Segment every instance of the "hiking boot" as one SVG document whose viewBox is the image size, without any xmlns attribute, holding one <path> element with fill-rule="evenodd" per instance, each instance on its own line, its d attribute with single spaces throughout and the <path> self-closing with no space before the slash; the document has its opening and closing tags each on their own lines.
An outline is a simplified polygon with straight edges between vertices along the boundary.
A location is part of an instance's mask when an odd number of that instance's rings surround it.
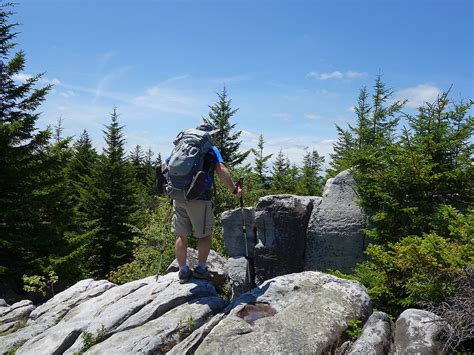
<svg viewBox="0 0 474 355">
<path fill-rule="evenodd" d="M 206 268 L 202 268 L 198 266 L 194 269 L 193 275 L 195 278 L 208 280 L 212 280 L 212 278 L 209 272 L 207 266 Z"/>
<path fill-rule="evenodd" d="M 194 200 L 198 198 L 205 189 L 204 188 L 206 177 L 206 173 L 203 171 L 199 171 L 194 177 L 190 187 L 186 193 L 186 200 Z"/>
<path fill-rule="evenodd" d="M 179 283 L 182 284 L 186 283 L 192 277 L 193 273 L 191 269 L 186 270 L 185 272 L 179 271 L 178 278 L 179 276 Z"/>
</svg>

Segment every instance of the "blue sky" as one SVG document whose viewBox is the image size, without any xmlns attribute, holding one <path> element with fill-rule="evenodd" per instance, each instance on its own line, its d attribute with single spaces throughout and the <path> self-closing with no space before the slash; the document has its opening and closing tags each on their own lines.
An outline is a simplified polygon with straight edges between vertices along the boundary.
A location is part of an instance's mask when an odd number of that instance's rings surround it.
<svg viewBox="0 0 474 355">
<path fill-rule="evenodd" d="M 45 71 L 44 81 L 56 84 L 41 108 L 40 127 L 55 123 L 62 117 L 66 135 L 77 135 L 86 128 L 99 149 L 103 144 L 103 128 L 110 120 L 110 112 L 116 106 L 127 137 L 127 149 L 137 145 L 167 155 L 171 149 L 171 142 L 180 130 L 196 126 L 216 100 L 216 93 L 226 86 L 234 107 L 240 108 L 232 120 L 242 131 L 243 148 L 255 147 L 259 133 L 264 135 L 267 153 L 275 153 L 282 149 L 294 163 L 300 162 L 305 148 L 316 149 L 328 158 L 336 137 L 335 123 L 343 126 L 355 120 L 352 109 L 362 85 L 371 88 L 378 72 L 395 92 L 394 98 L 408 98 L 407 112 L 426 100 L 433 100 L 442 91 L 453 85 L 452 98 L 473 98 L 473 2 L 469 0 L 331 1 L 199 1 L 47 0 L 20 0 L 12 19 L 20 23 L 17 49 L 26 51 L 27 63 L 23 77 Z"/>
</svg>

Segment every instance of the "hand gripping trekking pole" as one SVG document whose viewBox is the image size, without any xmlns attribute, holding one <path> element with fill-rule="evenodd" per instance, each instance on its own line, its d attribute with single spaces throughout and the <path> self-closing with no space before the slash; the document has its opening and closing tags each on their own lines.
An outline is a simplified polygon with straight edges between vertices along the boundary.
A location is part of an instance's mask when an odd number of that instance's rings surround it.
<svg viewBox="0 0 474 355">
<path fill-rule="evenodd" d="M 247 237 L 245 219 L 245 215 L 243 197 L 241 194 L 240 198 L 241 216 L 243 235 L 244 239 L 245 247 L 246 258 L 249 258 L 247 241 Z M 240 177 L 237 183 L 237 186 L 241 189 L 243 189 L 243 177 Z"/>
</svg>

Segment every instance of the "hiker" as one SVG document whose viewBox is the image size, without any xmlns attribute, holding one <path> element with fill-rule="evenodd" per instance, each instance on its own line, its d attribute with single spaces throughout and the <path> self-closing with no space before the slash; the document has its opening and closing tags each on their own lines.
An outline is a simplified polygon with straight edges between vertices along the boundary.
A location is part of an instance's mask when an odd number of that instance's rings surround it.
<svg viewBox="0 0 474 355">
<path fill-rule="evenodd" d="M 217 132 L 211 124 L 204 122 L 197 127 L 180 133 L 174 143 L 175 147 L 171 155 L 166 161 L 164 169 L 170 169 L 165 174 L 167 182 L 166 192 L 173 200 L 173 211 L 172 230 L 176 236 L 175 245 L 175 252 L 179 267 L 179 283 L 185 283 L 192 277 L 210 280 L 210 276 L 206 262 L 211 248 L 212 234 L 215 219 L 212 208 L 212 196 L 213 178 L 214 172 L 238 199 L 242 196 L 242 189 L 234 183 L 226 167 L 219 151 L 212 143 L 211 136 Z M 193 271 L 187 264 L 187 242 L 191 232 L 197 240 L 198 262 Z M 188 172 L 190 164 L 195 167 L 196 163 L 199 167 L 194 171 Z M 191 174 L 191 184 L 189 184 L 187 174 Z"/>
</svg>

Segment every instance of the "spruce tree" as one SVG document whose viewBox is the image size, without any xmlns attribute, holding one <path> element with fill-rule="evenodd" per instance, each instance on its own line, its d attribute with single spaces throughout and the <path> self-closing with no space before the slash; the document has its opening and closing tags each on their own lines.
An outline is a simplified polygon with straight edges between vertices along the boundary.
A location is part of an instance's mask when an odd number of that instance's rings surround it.
<svg viewBox="0 0 474 355">
<path fill-rule="evenodd" d="M 263 186 L 267 186 L 267 179 L 266 174 L 268 169 L 266 164 L 268 160 L 272 157 L 272 154 L 266 155 L 263 154 L 264 144 L 263 134 L 260 134 L 257 149 L 251 149 L 251 151 L 255 157 L 255 172 L 259 179 L 260 184 Z"/>
<path fill-rule="evenodd" d="M 0 276 L 4 282 L 18 282 L 24 272 L 41 273 L 49 264 L 48 256 L 56 250 L 61 236 L 56 230 L 57 204 L 55 198 L 56 188 L 51 188 L 57 182 L 52 174 L 58 161 L 53 151 L 49 149 L 50 129 L 39 130 L 35 127 L 40 114 L 37 110 L 51 88 L 51 84 L 37 89 L 36 85 L 41 78 L 42 74 L 35 75 L 20 84 L 15 81 L 15 76 L 23 72 L 25 68 L 25 53 L 21 51 L 11 54 L 16 45 L 15 40 L 17 23 L 9 23 L 9 19 L 12 14 L 10 4 L 0 3 L 0 236 Z"/>
<path fill-rule="evenodd" d="M 298 195 L 317 196 L 315 195 L 321 196 L 323 187 L 322 182 L 322 178 L 320 177 L 321 169 L 322 165 L 324 161 L 324 157 L 319 156 L 319 154 L 316 150 L 310 151 L 312 152 L 307 151 L 303 159 L 303 166 L 301 169 L 301 174 L 298 182 L 296 185 L 296 192 Z"/>
<path fill-rule="evenodd" d="M 91 177 L 87 179 L 90 183 L 88 187 L 81 190 L 81 203 L 84 207 L 84 212 L 82 216 L 84 232 L 75 239 L 81 241 L 83 269 L 85 274 L 96 277 L 106 277 L 112 270 L 129 261 L 131 256 L 133 235 L 131 226 L 136 225 L 138 220 L 137 212 L 139 207 L 137 203 L 137 185 L 134 181 L 132 171 L 125 157 L 124 146 L 125 142 L 123 127 L 119 125 L 117 112 L 114 107 L 111 117 L 111 123 L 106 127 L 105 136 L 106 146 Z"/>
<path fill-rule="evenodd" d="M 272 185 L 271 189 L 273 194 L 281 194 L 286 193 L 290 194 L 296 192 L 296 184 L 298 172 L 298 168 L 293 164 L 292 166 L 287 156 L 283 155 L 281 148 L 275 159 L 272 166 Z"/>
<path fill-rule="evenodd" d="M 220 93 L 217 93 L 218 97 L 217 103 L 210 107 L 210 111 L 207 118 L 205 120 L 220 131 L 214 135 L 214 144 L 219 150 L 226 166 L 233 167 L 242 163 L 250 153 L 250 151 L 241 152 L 239 151 L 242 141 L 238 141 L 242 131 L 234 131 L 236 124 L 231 124 L 230 120 L 232 117 L 238 110 L 231 107 L 231 99 L 228 99 L 225 86 Z"/>
<path fill-rule="evenodd" d="M 147 179 L 145 168 L 145 154 L 142 149 L 140 145 L 136 145 L 134 149 L 130 154 L 129 159 L 133 172 L 134 177 L 139 185 L 146 185 Z"/>
</svg>

